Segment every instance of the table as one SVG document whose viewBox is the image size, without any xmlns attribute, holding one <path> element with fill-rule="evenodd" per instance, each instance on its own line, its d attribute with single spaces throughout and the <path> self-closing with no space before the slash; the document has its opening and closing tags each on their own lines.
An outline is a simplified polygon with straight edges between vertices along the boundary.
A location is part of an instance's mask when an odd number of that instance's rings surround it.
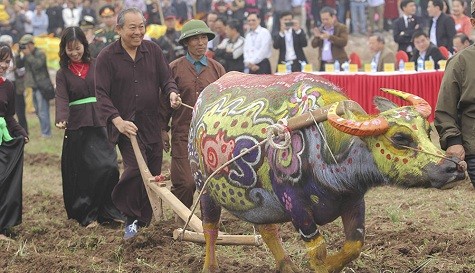
<svg viewBox="0 0 475 273">
<path fill-rule="evenodd" d="M 368 113 L 373 114 L 378 113 L 373 103 L 373 96 L 380 96 L 388 98 L 399 105 L 408 105 L 404 101 L 392 95 L 387 94 L 381 91 L 380 88 L 390 88 L 403 91 L 420 96 L 427 101 L 432 108 L 432 113 L 428 120 L 433 122 L 434 112 L 441 83 L 444 71 L 431 71 L 417 72 L 387 72 L 365 73 L 360 72 L 356 73 L 340 72 L 341 73 L 313 72 L 311 73 L 322 76 L 341 88 L 347 94 L 349 98 L 359 103 Z"/>
</svg>

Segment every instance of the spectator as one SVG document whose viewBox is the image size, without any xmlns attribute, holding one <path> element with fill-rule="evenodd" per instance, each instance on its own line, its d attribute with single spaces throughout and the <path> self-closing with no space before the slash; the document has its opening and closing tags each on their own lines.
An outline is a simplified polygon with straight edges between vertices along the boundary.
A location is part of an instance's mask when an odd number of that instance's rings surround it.
<svg viewBox="0 0 475 273">
<path fill-rule="evenodd" d="M 413 38 L 413 42 L 415 46 L 415 50 L 413 55 L 409 61 L 416 62 L 420 57 L 424 61 L 429 61 L 431 58 L 434 62 L 435 69 L 439 69 L 439 63 L 438 65 L 439 60 L 445 60 L 445 59 L 439 50 L 437 46 L 436 46 L 430 41 L 429 37 L 426 33 L 422 31 L 414 32 Z"/>
<path fill-rule="evenodd" d="M 148 13 L 147 21 L 147 25 L 153 24 L 157 24 L 161 25 L 162 24 L 160 16 L 160 11 L 159 4 L 157 1 L 153 1 L 150 5 L 147 5 L 147 15 Z"/>
<path fill-rule="evenodd" d="M 191 20 L 183 25 L 179 43 L 185 47 L 187 52 L 186 55 L 172 62 L 170 66 L 173 76 L 178 85 L 183 103 L 193 106 L 196 102 L 199 95 L 204 88 L 221 77 L 225 72 L 223 66 L 216 61 L 205 56 L 207 41 L 213 39 L 215 35 L 206 25 L 202 20 Z M 192 110 L 184 107 L 181 107 L 166 116 L 171 116 L 171 153 L 172 157 L 171 166 L 172 193 L 186 206 L 189 208 L 193 205 L 193 195 L 195 191 L 195 183 L 191 171 L 190 164 L 188 158 L 188 133 L 192 115 Z"/>
<path fill-rule="evenodd" d="M 229 14 L 228 13 L 228 3 L 223 0 L 220 0 L 216 2 L 215 7 L 215 11 L 218 15 L 218 17 L 223 18 L 223 21 L 227 21 L 228 19 Z"/>
<path fill-rule="evenodd" d="M 470 37 L 472 29 L 472 25 L 471 24 L 470 19 L 468 16 L 464 14 L 464 9 L 465 1 L 463 0 L 452 0 L 452 18 L 454 19 L 456 32 L 459 33 L 463 33 L 467 36 Z"/>
<path fill-rule="evenodd" d="M 27 134 L 14 118 L 15 112 L 15 93 L 13 83 L 9 80 L 3 78 L 4 74 L 8 69 L 12 61 L 13 57 L 11 48 L 7 44 L 0 43 L 0 177 L 3 177 L 0 181 L 0 205 L 2 212 L 0 215 L 0 241 L 5 240 L 12 240 L 8 237 L 11 227 L 21 224 L 22 218 L 22 187 L 23 165 L 23 152 L 24 144 L 29 141 Z"/>
<path fill-rule="evenodd" d="M 146 6 L 146 4 L 144 0 L 124 0 L 123 3 L 124 3 L 124 7 L 125 9 L 134 7 L 140 10 L 144 13 L 147 11 Z"/>
<path fill-rule="evenodd" d="M 104 24 L 104 26 L 95 31 L 93 37 L 90 37 L 91 40 L 89 48 L 93 58 L 96 58 L 101 50 L 106 46 L 115 41 L 119 39 L 119 37 L 116 32 L 114 28 L 115 24 L 115 12 L 113 6 L 107 5 L 99 9 L 99 14 Z M 82 22 L 87 25 L 91 24 L 95 25 L 95 23 L 90 20 L 89 21 L 83 20 Z"/>
<path fill-rule="evenodd" d="M 0 34 L 12 36 L 12 23 L 14 22 L 15 18 L 15 12 L 13 8 L 8 0 L 2 0 L 1 4 L 0 5 Z"/>
<path fill-rule="evenodd" d="M 454 38 L 453 40 L 454 48 L 454 52 L 457 53 L 473 44 L 473 42 L 463 33 L 457 33 Z"/>
<path fill-rule="evenodd" d="M 172 5 L 171 0 L 161 0 L 162 7 L 162 11 L 164 16 L 169 16 L 171 15 L 176 16 L 177 13 L 174 6 Z"/>
<path fill-rule="evenodd" d="M 152 174 L 160 174 L 162 161 L 162 141 L 161 134 L 155 133 L 161 130 L 158 110 L 159 94 L 170 98 L 171 107 L 179 107 L 179 100 L 178 91 L 165 58 L 159 46 L 155 42 L 144 40 L 146 19 L 138 8 L 129 8 L 121 11 L 118 16 L 116 30 L 121 38 L 103 49 L 97 58 L 95 73 L 96 90 L 101 106 L 100 110 L 106 117 L 109 140 L 114 144 L 118 144 L 122 156 L 125 169 L 112 193 L 112 199 L 115 205 L 127 218 L 124 239 L 130 239 L 136 235 L 139 227 L 150 224 L 152 214 L 152 210 L 129 138 L 136 135 L 141 151 Z"/>
<path fill-rule="evenodd" d="M 307 40 L 305 32 L 300 26 L 299 20 L 294 20 L 291 12 L 282 12 L 280 20 L 280 31 L 278 35 L 274 37 L 273 41 L 273 47 L 279 50 L 279 54 L 278 63 L 291 63 L 292 72 L 302 71 L 301 63 L 303 62 L 308 63 L 303 50 L 307 45 Z"/>
<path fill-rule="evenodd" d="M 33 35 L 35 36 L 44 35 L 48 34 L 48 27 L 49 21 L 48 16 L 44 10 L 43 9 L 43 4 L 39 3 L 35 6 L 35 11 L 33 16 L 32 19 Z"/>
<path fill-rule="evenodd" d="M 244 11 L 245 13 L 245 1 L 243 0 L 232 0 L 230 5 L 230 9 L 232 12 L 232 18 L 237 20 L 240 22 L 242 22 L 245 18 Z M 242 25 L 240 25 L 239 32 L 242 33 Z"/>
<path fill-rule="evenodd" d="M 272 39 L 270 34 L 268 30 L 260 26 L 261 19 L 258 14 L 252 13 L 248 15 L 247 19 L 249 27 L 249 32 L 245 35 L 244 52 L 244 58 L 245 72 L 252 74 L 271 74 L 272 72 L 269 59 L 272 53 Z"/>
<path fill-rule="evenodd" d="M 81 18 L 81 9 L 78 8 L 73 0 L 67 0 L 66 4 L 67 6 L 62 11 L 62 15 L 64 23 L 64 28 L 70 27 L 73 26 L 79 26 L 79 22 Z"/>
<path fill-rule="evenodd" d="M 29 9 L 29 5 L 28 4 L 24 4 L 23 9 L 24 7 L 24 12 L 26 19 L 24 26 L 25 32 L 25 34 L 33 34 L 33 29 L 32 22 L 34 14 L 34 11 Z"/>
<path fill-rule="evenodd" d="M 47 13 L 49 22 L 48 27 L 48 33 L 54 33 L 56 37 L 57 36 L 61 35 L 61 33 L 64 27 L 63 12 L 62 0 L 51 0 L 51 4 L 47 7 L 46 12 Z"/>
<path fill-rule="evenodd" d="M 13 6 L 14 14 L 14 18 L 12 23 L 12 27 L 11 34 L 12 32 L 13 43 L 17 43 L 21 37 L 25 34 L 25 24 L 27 19 L 23 11 L 23 7 L 24 5 L 22 2 L 16 1 L 14 5 Z"/>
<path fill-rule="evenodd" d="M 105 127 L 106 121 L 100 111 L 95 92 L 94 81 L 95 60 L 90 57 L 86 38 L 80 27 L 68 27 L 63 32 L 60 43 L 60 67 L 56 75 L 56 120 L 55 125 L 60 129 L 65 129 L 65 135 L 63 139 L 61 167 L 64 204 L 69 219 L 74 219 L 84 226 L 95 227 L 99 223 L 109 223 L 115 221 L 124 222 L 125 218 L 114 206 L 111 199 L 111 193 L 119 178 L 116 153 L 114 147 L 107 139 L 107 133 Z"/>
<path fill-rule="evenodd" d="M 338 22 L 336 16 L 336 12 L 333 8 L 325 7 L 320 11 L 320 15 L 322 22 L 322 27 L 320 28 L 315 27 L 313 30 L 314 36 L 312 43 L 312 48 L 319 48 L 320 71 L 325 71 L 325 64 L 330 63 L 334 63 L 337 59 L 340 64 L 348 60 L 348 56 L 345 50 L 345 48 L 348 42 L 348 30 L 346 26 Z"/>
<path fill-rule="evenodd" d="M 415 15 L 416 11 L 416 5 L 414 0 L 401 0 L 400 7 L 403 13 L 402 17 L 398 18 L 394 23 L 393 36 L 394 40 L 398 45 L 398 50 L 405 51 L 411 58 L 414 48 L 412 41 L 412 37 L 415 31 L 422 29 L 422 18 Z"/>
<path fill-rule="evenodd" d="M 91 5 L 91 0 L 84 0 L 82 6 L 81 15 L 81 19 L 79 20 L 83 20 L 84 18 L 84 16 L 90 16 L 95 20 L 93 21 L 97 21 L 96 11 Z"/>
<path fill-rule="evenodd" d="M 385 41 L 383 36 L 378 34 L 376 34 L 371 36 L 370 35 L 368 43 L 370 51 L 374 54 L 372 58 L 372 62 L 374 61 L 377 65 L 377 71 L 384 71 L 384 64 L 389 63 L 395 64 L 396 60 L 395 53 L 385 46 Z"/>
<path fill-rule="evenodd" d="M 467 171 L 473 186 L 475 187 L 475 136 L 473 133 L 474 116 L 473 115 L 475 104 L 474 87 L 475 89 L 475 78 L 473 77 L 475 68 L 473 64 L 475 61 L 475 47 L 472 46 L 458 53 L 448 61 L 440 88 L 435 113 L 434 124 L 440 136 L 440 144 L 442 149 L 446 150 L 447 156 L 456 157 L 461 160 L 465 160 L 467 164 Z M 472 0 L 471 9 L 472 14 L 471 23 L 475 26 L 475 1 Z"/>
<path fill-rule="evenodd" d="M 366 35 L 367 31 L 367 27 L 366 23 L 367 19 L 366 14 L 366 9 L 367 1 L 365 0 L 350 0 L 351 23 L 352 29 L 352 33 L 356 35 Z M 371 21 L 373 20 L 372 18 Z"/>
<path fill-rule="evenodd" d="M 292 4 L 291 6 L 292 1 L 288 0 L 275 0 L 273 1 L 272 2 L 272 14 L 273 18 L 272 27 L 271 32 L 272 30 L 272 37 L 275 37 L 280 31 L 280 24 L 279 20 L 280 18 L 280 14 L 284 12 L 291 12 L 292 10 Z M 257 0 L 253 0 L 256 4 L 255 10 L 249 10 L 249 7 L 247 7 L 248 14 L 254 13 L 259 14 L 259 8 L 257 6 Z M 263 18 L 259 15 L 259 19 Z M 251 1 L 246 1 L 247 4 Z M 259 23 L 260 25 L 260 20 Z"/>
<path fill-rule="evenodd" d="M 185 55 L 185 51 L 182 45 L 178 43 L 179 38 L 181 34 L 180 31 L 176 31 L 176 20 L 175 16 L 168 16 L 164 18 L 165 22 L 167 29 L 164 35 L 159 38 L 156 42 L 161 48 L 165 57 L 169 63 Z"/>
<path fill-rule="evenodd" d="M 432 19 L 429 28 L 429 34 L 430 40 L 434 45 L 438 47 L 443 46 L 447 48 L 451 52 L 453 52 L 453 46 L 452 42 L 456 32 L 454 20 L 448 15 L 442 12 L 443 8 L 443 0 L 429 0 L 427 10 L 429 15 Z"/>
<path fill-rule="evenodd" d="M 385 1 L 383 0 L 368 0 L 368 17 L 370 24 L 370 32 L 373 33 L 375 32 L 375 27 L 377 27 L 377 32 L 382 32 L 384 27 L 384 13 Z M 376 19 L 376 14 L 378 15 Z"/>
<path fill-rule="evenodd" d="M 172 5 L 174 8 L 176 12 L 176 19 L 182 24 L 186 21 L 190 19 L 188 13 L 188 9 L 187 2 L 184 0 L 174 0 L 173 2 L 172 0 Z M 173 14 L 168 14 L 171 15 Z"/>
<path fill-rule="evenodd" d="M 23 53 L 25 57 L 25 66 L 26 70 L 25 79 L 25 89 L 29 89 L 32 90 L 34 104 L 36 113 L 39 119 L 41 132 L 41 136 L 44 138 L 50 138 L 51 136 L 50 116 L 49 109 L 49 101 L 44 97 L 39 88 L 38 83 L 39 82 L 50 78 L 47 66 L 45 53 L 40 49 L 35 47 L 32 35 L 26 34 L 19 41 L 21 53 Z"/>
<path fill-rule="evenodd" d="M 223 66 L 227 72 L 232 71 L 244 72 L 244 62 L 243 51 L 245 39 L 240 35 L 240 21 L 233 19 L 227 23 L 226 28 L 226 34 L 227 38 L 224 39 L 218 47 L 216 51 L 216 58 Z"/>
</svg>

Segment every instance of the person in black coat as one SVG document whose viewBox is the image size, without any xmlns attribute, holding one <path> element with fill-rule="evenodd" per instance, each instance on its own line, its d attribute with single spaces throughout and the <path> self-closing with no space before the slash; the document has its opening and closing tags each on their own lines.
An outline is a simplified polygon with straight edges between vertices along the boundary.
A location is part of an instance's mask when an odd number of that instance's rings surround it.
<svg viewBox="0 0 475 273">
<path fill-rule="evenodd" d="M 403 12 L 402 16 L 394 21 L 393 26 L 393 36 L 394 40 L 398 45 L 398 51 L 400 50 L 404 51 L 411 57 L 414 50 L 414 45 L 412 42 L 412 37 L 415 31 L 419 30 L 423 28 L 423 21 L 421 17 L 415 15 L 417 7 L 414 0 L 401 0 L 400 7 Z"/>
<path fill-rule="evenodd" d="M 448 15 L 442 12 L 444 4 L 442 0 L 430 0 L 428 3 L 428 12 L 432 19 L 429 24 L 429 37 L 432 43 L 438 47 L 442 46 L 446 47 L 449 51 L 453 53 L 453 39 L 456 33 L 455 24 L 454 19 Z"/>
<path fill-rule="evenodd" d="M 307 63 L 307 60 L 303 50 L 303 48 L 307 46 L 307 38 L 304 30 L 300 26 L 299 22 L 293 19 L 292 13 L 290 12 L 282 12 L 280 18 L 280 30 L 278 34 L 274 36 L 273 41 L 273 47 L 279 50 L 279 57 L 278 62 L 279 64 L 284 63 L 291 62 L 291 68 L 292 72 L 300 71 L 302 70 L 301 63 L 303 62 Z"/>
<path fill-rule="evenodd" d="M 436 46 L 429 40 L 429 36 L 423 31 L 419 31 L 413 34 L 413 42 L 416 48 L 413 55 L 409 61 L 416 62 L 420 57 L 424 61 L 428 61 L 432 58 L 434 62 L 434 68 L 439 70 L 439 66 L 438 62 L 441 60 L 447 60 L 441 53 L 437 46 Z M 416 67 L 417 69 L 417 64 Z"/>
</svg>

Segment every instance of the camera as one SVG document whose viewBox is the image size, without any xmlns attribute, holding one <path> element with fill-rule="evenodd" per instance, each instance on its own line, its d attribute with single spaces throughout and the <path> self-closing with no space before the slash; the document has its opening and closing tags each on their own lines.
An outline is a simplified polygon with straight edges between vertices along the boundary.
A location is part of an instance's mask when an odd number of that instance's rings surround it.
<svg viewBox="0 0 475 273">
<path fill-rule="evenodd" d="M 27 48 L 27 45 L 25 44 L 20 44 L 19 47 L 20 50 L 23 50 Z"/>
<path fill-rule="evenodd" d="M 288 27 L 293 27 L 294 26 L 294 22 L 290 21 L 286 22 L 285 21 L 285 26 Z"/>
</svg>

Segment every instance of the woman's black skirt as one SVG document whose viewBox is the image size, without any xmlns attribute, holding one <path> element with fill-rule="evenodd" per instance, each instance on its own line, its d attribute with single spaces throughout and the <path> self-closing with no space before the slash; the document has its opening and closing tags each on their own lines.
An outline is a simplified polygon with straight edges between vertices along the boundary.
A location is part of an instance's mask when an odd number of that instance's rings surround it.
<svg viewBox="0 0 475 273">
<path fill-rule="evenodd" d="M 105 127 L 85 127 L 77 130 L 66 130 L 63 145 L 61 164 L 63 184 L 63 196 L 68 218 L 77 220 L 81 224 L 85 226 L 94 221 L 98 221 L 99 223 L 124 220 L 124 216 L 116 209 L 111 200 L 111 193 L 119 178 L 119 173 L 115 148 L 108 140 Z"/>
<path fill-rule="evenodd" d="M 6 229 L 21 223 L 22 219 L 22 187 L 23 165 L 23 151 L 25 142 L 23 137 L 18 137 L 8 142 L 3 141 L 0 147 L 0 234 L 5 233 Z"/>
</svg>

